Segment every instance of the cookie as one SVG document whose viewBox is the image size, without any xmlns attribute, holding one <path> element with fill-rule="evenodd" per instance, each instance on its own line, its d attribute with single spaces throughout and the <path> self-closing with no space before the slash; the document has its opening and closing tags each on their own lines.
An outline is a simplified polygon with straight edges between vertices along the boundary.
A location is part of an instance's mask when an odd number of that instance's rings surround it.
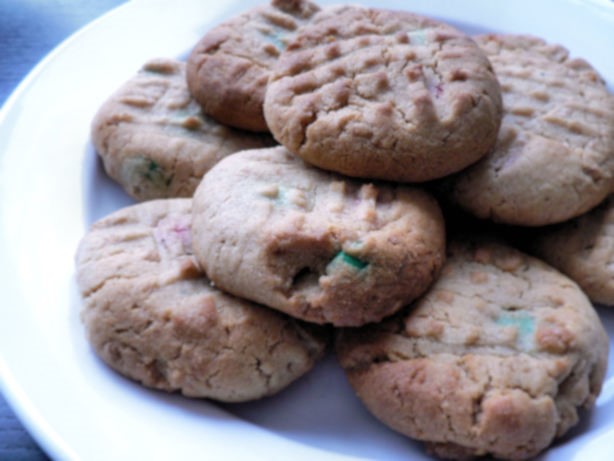
<svg viewBox="0 0 614 461">
<path fill-rule="evenodd" d="M 493 152 L 477 163 L 453 178 L 444 187 L 452 200 L 474 215 L 509 224 L 528 226 L 540 226 L 564 221 L 580 215 L 598 204 L 609 194 L 613 184 L 614 160 L 614 97 L 609 94 L 604 82 L 593 68 L 584 60 L 570 57 L 567 50 L 560 46 L 547 43 L 538 38 L 519 35 L 486 35 L 475 38 L 491 59 L 500 82 L 503 94 L 504 116 L 497 144 Z"/>
<path fill-rule="evenodd" d="M 351 384 L 368 409 L 385 424 L 410 437 L 426 442 L 431 452 L 444 458 L 461 459 L 485 455 L 506 459 L 527 459 L 533 457 L 577 423 L 579 408 L 591 408 L 601 388 L 607 364 L 608 337 L 590 302 L 574 282 L 540 261 L 501 244 L 489 243 L 453 242 L 449 246 L 448 257 L 441 276 L 431 289 L 409 309 L 383 323 L 352 330 L 343 330 L 337 339 L 337 354 Z"/>
<path fill-rule="evenodd" d="M 300 29 L 276 63 L 269 81 L 264 106 L 266 120 L 274 137 L 290 151 L 316 166 L 351 176 L 407 182 L 426 181 L 456 172 L 484 156 L 494 145 L 501 118 L 501 98 L 498 83 L 487 57 L 468 36 L 448 25 L 407 12 L 370 9 L 353 6 L 342 6 L 321 11 Z"/>
<path fill-rule="evenodd" d="M 185 64 L 171 59 L 156 59 L 146 63 L 137 75 L 130 79 L 108 99 L 98 111 L 92 125 L 92 141 L 103 162 L 106 172 L 125 189 L 127 193 L 137 200 L 177 197 L 191 197 L 202 176 L 220 159 L 239 150 L 268 146 L 275 144 L 270 136 L 258 135 L 228 128 L 203 115 L 198 105 L 190 96 L 185 81 Z"/>
<path fill-rule="evenodd" d="M 424 191 L 411 187 L 360 182 L 311 167 L 282 147 L 240 152 L 222 161 L 206 175 L 194 196 L 194 252 L 205 271 L 218 287 L 228 292 L 269 306 L 301 319 L 317 323 L 329 323 L 339 326 L 354 326 L 377 321 L 393 313 L 425 291 L 436 276 L 445 256 L 444 224 L 437 202 Z"/>
<path fill-rule="evenodd" d="M 264 96 L 271 68 L 299 26 L 319 10 L 318 5 L 306 0 L 274 0 L 268 5 L 254 8 L 219 25 L 205 34 L 192 51 L 188 60 L 187 73 L 187 82 L 192 95 L 201 105 L 204 112 L 224 124 L 248 130 L 260 132 L 269 132 L 263 113 Z"/>
<path fill-rule="evenodd" d="M 564 273 L 577 282 L 592 301 L 610 306 L 614 305 L 614 198 L 610 195 L 602 204 L 588 213 L 577 218 L 559 225 L 536 229 L 535 233 L 531 234 L 531 249 L 541 258 Z"/>
<path fill-rule="evenodd" d="M 120 210 L 97 222 L 82 240 L 77 255 L 77 280 L 83 299 L 82 319 L 94 350 L 109 365 L 120 373 L 149 387 L 169 391 L 179 391 L 187 396 L 234 402 L 254 399 L 277 392 L 308 371 L 324 352 L 327 333 L 266 308 L 228 295 L 213 287 L 197 265 L 191 250 L 191 199 L 170 199 L 145 202 Z"/>
</svg>

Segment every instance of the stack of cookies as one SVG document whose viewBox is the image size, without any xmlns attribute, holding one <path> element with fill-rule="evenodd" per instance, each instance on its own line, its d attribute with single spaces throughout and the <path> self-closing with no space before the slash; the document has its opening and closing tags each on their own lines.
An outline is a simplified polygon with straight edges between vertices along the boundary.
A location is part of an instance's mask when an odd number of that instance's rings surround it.
<svg viewBox="0 0 614 461">
<path fill-rule="evenodd" d="M 396 431 L 425 442 L 432 454 L 452 460 L 484 455 L 507 459 L 530 459 L 577 423 L 579 408 L 592 408 L 605 376 L 609 339 L 589 299 L 614 306 L 610 256 L 614 251 L 609 195 L 614 184 L 614 99 L 597 73 L 582 59 L 570 59 L 565 49 L 534 37 L 489 35 L 471 38 L 447 24 L 406 12 L 344 5 L 322 9 L 307 0 L 274 0 L 216 26 L 194 48 L 186 64 L 169 58 L 152 60 L 103 105 L 93 123 L 92 139 L 109 175 L 141 203 L 118 211 L 96 223 L 82 241 L 77 256 L 78 283 L 84 299 L 83 319 L 93 348 L 111 367 L 149 387 L 228 402 L 246 401 L 275 393 L 305 373 L 323 356 L 332 337 L 339 362 L 360 399 L 377 418 Z M 505 224 L 531 228 L 531 249 L 574 279 L 502 241 Z M 498 223 L 485 232 L 460 232 L 462 212 Z"/>
</svg>

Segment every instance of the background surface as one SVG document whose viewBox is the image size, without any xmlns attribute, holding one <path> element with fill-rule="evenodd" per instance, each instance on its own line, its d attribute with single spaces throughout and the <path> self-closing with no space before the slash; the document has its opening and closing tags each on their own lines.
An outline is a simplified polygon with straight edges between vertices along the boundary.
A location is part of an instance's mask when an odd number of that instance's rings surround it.
<svg viewBox="0 0 614 461">
<path fill-rule="evenodd" d="M 0 0 L 0 105 L 4 104 L 6 100 L 26 75 L 44 56 L 65 39 L 80 28 L 104 13 L 125 2 L 125 0 Z M 40 461 L 49 459 L 30 436 L 16 417 L 0 392 L 0 460 Z"/>
</svg>

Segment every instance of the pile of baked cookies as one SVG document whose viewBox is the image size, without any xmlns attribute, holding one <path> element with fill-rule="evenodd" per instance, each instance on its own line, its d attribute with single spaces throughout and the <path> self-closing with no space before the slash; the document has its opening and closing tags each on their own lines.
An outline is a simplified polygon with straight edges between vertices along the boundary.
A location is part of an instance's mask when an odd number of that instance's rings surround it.
<svg viewBox="0 0 614 461">
<path fill-rule="evenodd" d="M 566 49 L 529 36 L 490 35 L 470 37 L 446 24 L 406 12 L 347 6 L 322 8 L 306 0 L 276 0 L 224 22 L 208 32 L 194 48 L 187 63 L 169 59 L 152 60 L 103 105 L 93 123 L 92 139 L 109 175 L 140 203 L 116 212 L 94 224 L 77 251 L 77 280 L 84 299 L 83 319 L 92 347 L 111 367 L 149 387 L 228 402 L 247 401 L 276 393 L 308 371 L 331 344 L 357 395 L 377 418 L 398 432 L 425 442 L 431 453 L 451 460 L 486 455 L 509 459 L 532 458 L 577 423 L 579 408 L 591 408 L 601 388 L 607 365 L 608 339 L 591 301 L 614 306 L 614 217 L 608 197 L 614 185 L 614 99 L 594 69 L 585 60 L 569 58 Z M 517 249 L 501 236 L 527 236 L 525 251 L 534 252 L 567 275 Z"/>
</svg>

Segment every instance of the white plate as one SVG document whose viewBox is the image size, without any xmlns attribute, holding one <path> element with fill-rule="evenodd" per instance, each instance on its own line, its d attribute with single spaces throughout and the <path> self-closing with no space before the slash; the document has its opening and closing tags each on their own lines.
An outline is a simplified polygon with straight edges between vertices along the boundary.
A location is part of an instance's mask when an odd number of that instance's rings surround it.
<svg viewBox="0 0 614 461">
<path fill-rule="evenodd" d="M 89 223 L 131 201 L 104 176 L 89 141 L 89 123 L 101 102 L 148 58 L 158 56 L 184 56 L 207 28 L 240 10 L 256 5 L 255 1 L 216 2 L 189 0 L 185 1 L 134 1 L 112 12 L 71 38 L 42 62 L 10 98 L 0 114 L 0 275 L 2 298 L 0 310 L 0 370 L 4 392 L 35 437 L 53 458 L 97 460 L 170 459 L 261 459 L 265 460 L 428 459 L 419 445 L 397 435 L 375 422 L 356 400 L 332 358 L 324 361 L 315 371 L 278 396 L 251 404 L 217 406 L 205 401 L 195 401 L 144 389 L 110 371 L 94 356 L 85 341 L 78 315 L 79 301 L 74 282 L 73 254 Z M 449 21 L 471 33 L 492 31 L 532 33 L 561 44 L 592 62 L 612 86 L 614 79 L 614 8 L 605 0 L 580 1 L 564 0 L 497 2 L 485 0 L 375 1 L 356 2 L 408 9 Z M 611 369 L 595 410 L 573 431 L 575 436 L 559 442 L 545 456 L 546 460 L 577 459 L 612 459 L 610 446 L 614 443 L 614 381 Z M 599 310 L 609 332 L 614 334 L 614 311 Z"/>
</svg>

